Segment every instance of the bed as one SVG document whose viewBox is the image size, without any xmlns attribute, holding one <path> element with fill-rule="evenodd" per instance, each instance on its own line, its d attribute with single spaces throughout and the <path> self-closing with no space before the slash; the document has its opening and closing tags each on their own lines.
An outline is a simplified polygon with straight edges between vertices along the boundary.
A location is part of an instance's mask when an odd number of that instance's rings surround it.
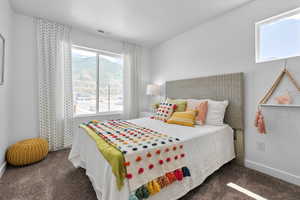
<svg viewBox="0 0 300 200">
<path fill-rule="evenodd" d="M 191 79 L 172 81 L 166 82 L 166 96 L 173 98 L 208 98 L 216 100 L 229 100 L 230 104 L 226 112 L 224 126 L 212 126 L 208 125 L 202 126 L 189 127 L 170 124 L 148 118 L 144 118 L 129 120 L 134 124 L 164 133 L 170 136 L 179 138 L 186 143 L 185 150 L 187 153 L 186 160 L 192 176 L 185 179 L 179 182 L 175 182 L 155 195 L 149 197 L 148 200 L 163 199 L 178 199 L 194 188 L 198 186 L 210 175 L 226 163 L 234 159 L 238 163 L 242 164 L 244 151 L 243 130 L 243 73 L 237 73 L 233 74 L 229 74 Z M 81 167 L 86 169 L 86 173 L 91 181 L 97 196 L 98 200 L 128 200 L 130 193 L 127 181 L 121 190 L 117 190 L 115 178 L 110 165 L 99 152 L 95 143 L 84 131 L 82 128 L 75 132 L 69 159 L 75 167 Z"/>
</svg>

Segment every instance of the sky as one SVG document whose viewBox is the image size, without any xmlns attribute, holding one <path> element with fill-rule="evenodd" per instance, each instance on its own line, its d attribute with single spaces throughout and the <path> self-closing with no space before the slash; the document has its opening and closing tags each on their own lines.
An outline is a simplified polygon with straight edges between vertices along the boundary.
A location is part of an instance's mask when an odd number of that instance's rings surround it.
<svg viewBox="0 0 300 200">
<path fill-rule="evenodd" d="M 284 58 L 292 56 L 300 56 L 300 14 L 294 16 L 286 18 L 270 23 L 261 25 L 260 28 L 260 58 L 263 60 L 270 60 L 270 58 Z"/>
</svg>

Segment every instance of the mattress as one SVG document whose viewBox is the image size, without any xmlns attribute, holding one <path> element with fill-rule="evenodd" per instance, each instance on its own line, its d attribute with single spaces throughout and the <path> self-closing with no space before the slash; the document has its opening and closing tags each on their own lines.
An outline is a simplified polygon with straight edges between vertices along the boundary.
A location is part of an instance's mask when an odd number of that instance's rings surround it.
<svg viewBox="0 0 300 200">
<path fill-rule="evenodd" d="M 189 127 L 172 124 L 168 124 L 160 121 L 147 118 L 142 118 L 138 119 L 130 120 L 132 123 L 164 133 L 173 137 L 177 137 L 184 141 L 185 141 L 185 146 L 187 165 L 190 170 L 192 176 L 185 179 L 179 182 L 175 182 L 162 190 L 158 193 L 148 198 L 149 200 L 174 199 L 178 199 L 194 188 L 200 185 L 206 178 L 223 165 L 231 160 L 235 157 L 234 148 L 233 131 L 231 127 L 227 125 L 219 126 L 212 126 L 208 125 L 202 126 Z M 69 155 L 69 159 L 75 167 L 81 167 L 86 169 L 86 173 L 91 181 L 97 196 L 98 200 L 128 200 L 130 194 L 128 183 L 126 180 L 123 188 L 119 191 L 117 188 L 115 178 L 112 172 L 111 167 L 99 151 L 94 141 L 85 133 L 83 129 L 78 129 L 73 136 L 73 143 L 71 151 Z"/>
</svg>

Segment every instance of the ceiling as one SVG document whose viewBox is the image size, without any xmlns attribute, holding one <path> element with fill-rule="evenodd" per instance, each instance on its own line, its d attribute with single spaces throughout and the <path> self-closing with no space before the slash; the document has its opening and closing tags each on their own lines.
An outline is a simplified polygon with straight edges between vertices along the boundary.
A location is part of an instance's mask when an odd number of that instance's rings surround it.
<svg viewBox="0 0 300 200">
<path fill-rule="evenodd" d="M 15 11 L 26 15 L 35 16 L 70 25 L 83 30 L 95 33 L 97 29 L 101 29 L 105 31 L 107 36 L 130 41 L 145 45 L 151 46 L 164 41 L 214 17 L 221 15 L 252 0 L 11 0 L 12 7 Z"/>
</svg>

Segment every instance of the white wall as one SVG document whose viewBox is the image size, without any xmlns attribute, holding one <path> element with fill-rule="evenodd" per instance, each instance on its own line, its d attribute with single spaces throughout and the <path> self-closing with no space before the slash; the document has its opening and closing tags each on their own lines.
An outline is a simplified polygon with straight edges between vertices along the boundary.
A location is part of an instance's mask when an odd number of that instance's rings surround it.
<svg viewBox="0 0 300 200">
<path fill-rule="evenodd" d="M 38 90 L 38 82 L 36 66 L 36 49 L 35 32 L 34 23 L 32 18 L 20 15 L 14 14 L 14 19 L 13 36 L 14 40 L 13 47 L 13 54 L 15 59 L 13 61 L 13 86 L 11 91 L 12 95 L 11 103 L 12 103 L 11 111 L 13 120 L 18 122 L 18 125 L 11 126 L 11 131 L 10 144 L 14 143 L 20 140 L 35 137 L 38 135 L 38 98 L 37 94 Z"/>
<path fill-rule="evenodd" d="M 141 62 L 141 75 L 140 79 L 142 84 L 141 83 L 140 90 L 140 111 L 146 111 L 150 109 L 149 103 L 150 104 L 149 100 L 149 96 L 146 95 L 146 90 L 147 84 L 150 84 L 151 82 L 150 77 L 151 79 L 151 62 L 150 49 L 146 48 L 143 48 Z"/>
<path fill-rule="evenodd" d="M 12 22 L 12 11 L 8 0 L 2 0 L 0 3 L 0 33 L 5 37 L 6 43 L 5 68 L 4 85 L 0 85 L 0 176 L 1 178 L 2 169 L 5 159 L 5 152 L 8 145 L 8 139 L 11 132 L 9 128 L 10 109 L 9 108 L 10 104 L 9 101 L 10 93 L 9 93 L 11 86 L 11 81 L 10 79 L 12 75 L 11 70 L 11 61 L 12 41 L 11 36 L 12 30 L 11 32 Z"/>
<path fill-rule="evenodd" d="M 118 53 L 122 53 L 122 46 L 123 48 L 122 42 L 115 40 L 103 37 L 99 35 L 98 36 L 88 33 L 81 31 L 82 30 L 73 29 L 71 33 L 72 39 L 73 44 L 80 46 L 88 47 L 91 48 L 104 50 L 113 52 Z"/>
<path fill-rule="evenodd" d="M 14 14 L 14 53 L 14 72 L 12 94 L 12 119 L 18 121 L 18 126 L 12 126 L 11 129 L 12 137 L 10 137 L 10 143 L 13 143 L 19 140 L 39 136 L 38 102 L 38 84 L 36 62 L 36 48 L 35 27 L 33 18 L 18 14 Z M 88 33 L 75 29 L 73 29 L 71 33 L 73 43 L 77 45 L 82 46 L 110 51 L 118 53 L 122 53 L 123 44 L 119 41 Z M 144 48 L 143 51 L 142 58 L 142 75 L 143 87 L 149 81 L 146 75 L 149 64 L 149 54 L 148 50 Z M 120 115 L 112 115 L 108 116 L 102 116 L 86 118 L 76 118 L 74 126 L 78 128 L 79 123 L 92 119 L 97 119 L 99 120 L 120 118 Z M 147 97 L 141 92 L 141 102 L 147 102 Z"/>
<path fill-rule="evenodd" d="M 283 61 L 279 61 L 259 64 L 255 64 L 255 46 L 254 23 L 263 19 L 300 6 L 299 0 L 280 1 L 268 0 L 259 0 L 210 21 L 167 41 L 152 49 L 152 81 L 158 83 L 162 83 L 168 80 L 172 80 L 235 72 L 245 72 L 246 79 L 245 84 L 246 101 L 245 110 L 246 129 L 245 133 L 246 141 L 246 165 L 250 167 L 281 178 L 300 185 L 300 161 L 299 157 L 300 135 L 300 108 L 296 108 L 292 109 L 284 108 L 273 109 L 269 108 L 264 109 L 268 132 L 268 135 L 259 135 L 253 126 L 257 102 L 271 85 L 282 68 Z M 295 75 L 296 79 L 300 82 L 300 58 L 289 59 L 288 69 Z M 259 142 L 265 144 L 265 151 L 259 151 L 257 147 Z M 283 85 L 289 86 L 286 82 Z"/>
</svg>

